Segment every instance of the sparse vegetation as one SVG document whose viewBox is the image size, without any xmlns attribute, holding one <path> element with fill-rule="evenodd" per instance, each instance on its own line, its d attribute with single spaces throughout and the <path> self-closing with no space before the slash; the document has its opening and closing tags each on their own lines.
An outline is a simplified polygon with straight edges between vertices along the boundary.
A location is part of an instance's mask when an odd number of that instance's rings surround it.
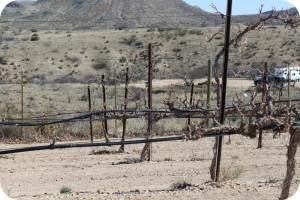
<svg viewBox="0 0 300 200">
<path fill-rule="evenodd" d="M 171 189 L 176 190 L 180 190 L 185 189 L 192 186 L 193 185 L 185 181 L 179 181 L 177 182 L 173 184 L 172 183 Z"/>
<path fill-rule="evenodd" d="M 123 37 L 121 41 L 121 43 L 129 45 L 129 46 L 137 42 L 137 36 L 136 35 L 132 35 L 127 38 Z"/>
<path fill-rule="evenodd" d="M 228 167 L 222 167 L 221 170 L 220 181 L 224 181 L 233 180 L 239 178 L 244 171 L 244 168 L 241 166 L 236 165 L 233 161 Z"/>
<path fill-rule="evenodd" d="M 112 165 L 116 165 L 127 164 L 133 164 L 140 163 L 143 161 L 139 158 L 125 158 L 125 161 L 121 161 L 116 163 L 112 163 Z"/>
<path fill-rule="evenodd" d="M 2 65 L 6 65 L 7 63 L 6 59 L 5 58 L 5 57 L 0 55 L 0 64 Z"/>
<path fill-rule="evenodd" d="M 38 41 L 40 39 L 37 33 L 34 33 L 31 37 L 30 41 Z"/>
<path fill-rule="evenodd" d="M 96 61 L 97 62 L 92 65 L 92 66 L 95 70 L 99 70 L 108 69 L 109 67 L 108 60 L 104 59 L 102 60 L 100 59 Z"/>
<path fill-rule="evenodd" d="M 71 192 L 71 188 L 69 187 L 63 186 L 60 190 L 61 195 L 62 194 L 69 193 Z"/>
</svg>

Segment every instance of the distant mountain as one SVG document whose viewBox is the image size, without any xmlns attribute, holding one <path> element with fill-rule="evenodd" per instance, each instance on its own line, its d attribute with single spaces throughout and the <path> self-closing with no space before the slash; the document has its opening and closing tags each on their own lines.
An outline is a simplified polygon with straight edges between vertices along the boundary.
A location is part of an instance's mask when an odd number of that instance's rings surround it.
<svg viewBox="0 0 300 200">
<path fill-rule="evenodd" d="M 221 25 L 225 21 L 218 15 L 207 12 L 198 7 L 189 5 L 181 0 L 49 0 L 27 1 L 21 2 L 11 2 L 3 11 L 0 20 L 7 21 L 6 26 L 21 28 L 60 29 L 91 29 L 95 28 L 108 29 L 141 28 L 145 27 L 149 28 L 153 27 L 193 27 L 216 26 Z M 246 24 L 257 20 L 256 15 L 243 15 L 239 16 L 233 16 L 233 22 Z M 290 12 L 298 12 L 295 8 Z M 266 15 L 271 12 L 265 12 Z"/>
<path fill-rule="evenodd" d="M 282 14 L 287 14 L 289 11 L 289 14 L 293 16 L 294 15 L 298 14 L 298 9 L 297 11 L 296 7 L 291 8 L 286 10 L 281 11 L 284 13 Z M 267 12 L 263 12 L 263 14 L 269 14 L 273 11 L 265 11 Z M 280 11 L 279 9 L 278 11 Z"/>
<path fill-rule="evenodd" d="M 173 26 L 188 27 L 214 26 L 223 23 L 219 16 L 204 11 L 197 7 L 191 6 L 181 0 L 39 0 L 35 2 L 14 2 L 14 5 L 20 6 L 7 6 L 2 13 L 1 20 L 32 21 L 32 24 L 28 23 L 10 24 L 16 26 L 44 26 L 48 28 L 75 28 L 82 29 L 94 27 L 107 28 L 115 28 L 120 29 L 125 28 L 148 27 Z M 43 21 L 52 21 L 46 23 Z"/>
</svg>

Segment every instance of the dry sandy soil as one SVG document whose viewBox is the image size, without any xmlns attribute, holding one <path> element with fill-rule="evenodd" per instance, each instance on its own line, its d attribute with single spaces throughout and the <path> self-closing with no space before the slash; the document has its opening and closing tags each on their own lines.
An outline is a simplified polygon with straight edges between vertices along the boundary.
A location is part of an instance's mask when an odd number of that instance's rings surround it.
<svg viewBox="0 0 300 200">
<path fill-rule="evenodd" d="M 227 144 L 229 138 L 225 138 L 221 163 L 222 171 L 221 179 L 228 175 L 230 180 L 215 184 L 210 181 L 209 168 L 212 156 L 213 138 L 207 138 L 196 141 L 181 141 L 157 143 L 153 144 L 153 162 L 133 163 L 138 159 L 143 145 L 129 145 L 125 147 L 126 153 L 114 153 L 119 147 L 109 147 L 79 148 L 39 151 L 0 156 L 0 179 L 3 190 L 13 198 L 21 200 L 30 199 L 132 199 L 266 199 L 276 199 L 280 196 L 282 183 L 285 176 L 286 164 L 286 155 L 289 138 L 288 134 L 282 134 L 278 139 L 273 139 L 271 134 L 265 134 L 263 140 L 263 149 L 257 149 L 257 139 L 250 139 L 240 136 L 232 136 L 232 144 Z M 290 194 L 294 194 L 300 182 L 300 175 L 299 164 L 297 164 Z M 25 146 L 20 144 L 8 144 L 0 143 L 0 150 Z M 69 187 L 72 192 L 63 194 L 59 193 L 62 187 Z M 105 151 L 112 152 L 112 154 L 94 154 L 93 152 Z M 300 159 L 299 150 L 296 156 L 296 160 Z M 188 187 L 180 188 L 180 184 L 184 185 Z M 32 146 L 41 144 L 31 144 Z"/>
<path fill-rule="evenodd" d="M 168 79 L 160 80 L 154 79 L 152 85 L 153 83 L 153 87 L 164 87 L 174 85 L 181 85 L 185 83 L 183 79 Z M 228 82 L 228 87 L 237 87 L 247 89 L 245 88 L 250 87 L 254 85 L 253 80 L 241 79 L 236 79 L 230 78 L 232 79 L 228 79 L 227 84 Z M 138 83 L 134 83 L 130 84 L 133 86 L 140 87 L 145 87 L 145 83 L 144 82 L 140 82 Z M 193 80 L 195 84 L 202 83 L 208 80 L 206 79 L 196 79 L 194 80 Z M 213 81 L 214 83 L 214 78 Z"/>
</svg>

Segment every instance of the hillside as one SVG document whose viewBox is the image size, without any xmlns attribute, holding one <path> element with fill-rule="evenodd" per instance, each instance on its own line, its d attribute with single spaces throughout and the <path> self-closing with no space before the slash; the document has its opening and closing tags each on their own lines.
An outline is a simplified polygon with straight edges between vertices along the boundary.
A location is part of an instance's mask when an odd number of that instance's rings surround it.
<svg viewBox="0 0 300 200">
<path fill-rule="evenodd" d="M 29 21 L 31 22 L 8 24 L 11 26 L 22 27 L 37 27 L 51 29 L 57 28 L 62 29 L 89 29 L 95 27 L 99 28 L 112 29 L 151 27 L 172 26 L 189 27 L 214 26 L 221 23 L 219 16 L 206 12 L 197 7 L 190 6 L 181 0 L 153 0 L 149 1 L 145 0 L 39 0 L 36 2 L 22 2 L 11 4 L 4 9 L 1 20 L 8 20 Z"/>
<path fill-rule="evenodd" d="M 174 28 L 115 30 L 74 31 L 28 30 L 16 29 L 4 31 L 0 38 L 0 47 L 2 52 L 0 56 L 0 66 L 2 82 L 19 82 L 21 65 L 25 68 L 25 79 L 30 83 L 57 82 L 81 82 L 98 80 L 101 74 L 112 75 L 114 66 L 117 66 L 117 74 L 121 75 L 125 66 L 129 66 L 132 72 L 141 79 L 146 76 L 147 62 L 147 46 L 150 42 L 154 44 L 154 59 L 156 63 L 155 74 L 156 78 L 180 78 L 179 74 L 192 78 L 204 78 L 206 73 L 207 60 L 214 57 L 224 44 L 222 37 L 217 37 L 209 43 L 205 39 L 207 35 L 217 31 L 218 27 L 207 27 L 203 28 L 185 29 Z M 253 77 L 257 71 L 249 70 L 258 67 L 262 67 L 261 62 L 267 62 L 275 66 L 298 65 L 300 61 L 299 33 L 297 29 L 291 30 L 282 26 L 270 26 L 258 31 L 253 31 L 246 35 L 242 42 L 247 44 L 238 48 L 231 48 L 229 68 L 231 77 L 238 74 L 244 77 Z M 244 71 L 253 73 L 245 73 Z"/>
<path fill-rule="evenodd" d="M 8 5 L 1 16 L 1 20 L 10 20 L 2 25 L 3 32 L 0 36 L 0 47 L 2 51 L 0 55 L 0 70 L 2 82 L 19 82 L 21 65 L 26 68 L 24 79 L 30 83 L 75 82 L 96 82 L 101 74 L 112 75 L 114 66 L 117 66 L 117 74 L 121 75 L 125 66 L 129 66 L 137 78 L 142 79 L 146 73 L 147 59 L 147 43 L 153 43 L 156 66 L 155 78 L 179 78 L 183 75 L 189 78 L 202 78 L 206 76 L 206 67 L 208 58 L 212 59 L 223 46 L 224 41 L 222 36 L 217 37 L 210 43 L 206 43 L 206 36 L 218 30 L 220 26 L 212 27 L 207 25 L 219 24 L 219 17 L 205 12 L 198 8 L 190 6 L 180 0 L 171 0 L 167 1 L 157 0 L 146 1 L 138 0 L 41 0 L 34 2 L 12 3 Z M 299 33 L 297 29 L 291 30 L 282 26 L 276 26 L 270 25 L 258 31 L 252 31 L 243 38 L 244 45 L 238 48 L 232 48 L 230 54 L 230 76 L 246 77 L 251 78 L 258 72 L 252 69 L 262 67 L 261 62 L 268 62 L 274 66 L 299 65 Z M 235 16 L 236 21 L 247 22 L 252 16 Z M 198 22 L 196 18 L 186 17 L 190 15 L 199 17 Z M 162 16 L 158 18 L 149 16 Z M 20 22 L 11 22 L 15 20 Z"/>
</svg>

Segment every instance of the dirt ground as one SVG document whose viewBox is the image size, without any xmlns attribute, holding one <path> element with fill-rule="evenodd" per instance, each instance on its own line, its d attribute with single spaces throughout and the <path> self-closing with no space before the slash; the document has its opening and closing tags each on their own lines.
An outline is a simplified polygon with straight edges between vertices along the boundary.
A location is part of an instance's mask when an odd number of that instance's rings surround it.
<svg viewBox="0 0 300 200">
<path fill-rule="evenodd" d="M 230 87 L 234 87 L 245 88 L 253 86 L 254 84 L 253 80 L 239 79 L 234 79 L 232 78 L 227 80 L 229 88 Z M 154 79 L 153 82 L 153 87 L 164 87 L 172 85 L 181 85 L 185 83 L 183 79 L 170 79 L 158 80 Z M 132 83 L 131 86 L 145 88 L 145 84 L 144 82 L 141 82 L 137 83 Z M 208 79 L 195 79 L 194 82 L 196 84 L 205 82 Z M 213 81 L 214 83 L 214 78 Z"/>
<path fill-rule="evenodd" d="M 210 182 L 209 168 L 212 156 L 212 146 L 215 138 L 207 138 L 196 141 L 182 141 L 153 143 L 153 162 L 137 162 L 143 145 L 131 145 L 125 146 L 125 153 L 116 153 L 119 147 L 106 147 L 80 148 L 49 150 L 6 155 L 0 156 L 0 179 L 3 190 L 11 197 L 18 200 L 33 199 L 132 199 L 267 199 L 278 199 L 281 193 L 281 187 L 286 171 L 286 155 L 289 138 L 288 134 L 282 134 L 279 138 L 273 139 L 271 134 L 265 134 L 263 140 L 263 149 L 257 149 L 257 139 L 250 139 L 240 136 L 232 136 L 231 144 L 227 144 L 229 137 L 225 137 L 224 141 L 221 168 L 221 179 L 227 178 L 228 180 L 217 184 Z M 296 163 L 296 173 L 293 180 L 290 195 L 294 194 L 300 183 L 300 164 Z M 0 150 L 25 146 L 20 144 L 8 144 L 0 143 Z M 59 193 L 64 186 L 72 190 L 68 193 Z M 296 156 L 296 160 L 300 159 L 299 150 Z M 108 153 L 112 154 L 96 154 L 95 152 Z M 31 144 L 26 146 L 42 145 L 40 144 Z"/>
</svg>

